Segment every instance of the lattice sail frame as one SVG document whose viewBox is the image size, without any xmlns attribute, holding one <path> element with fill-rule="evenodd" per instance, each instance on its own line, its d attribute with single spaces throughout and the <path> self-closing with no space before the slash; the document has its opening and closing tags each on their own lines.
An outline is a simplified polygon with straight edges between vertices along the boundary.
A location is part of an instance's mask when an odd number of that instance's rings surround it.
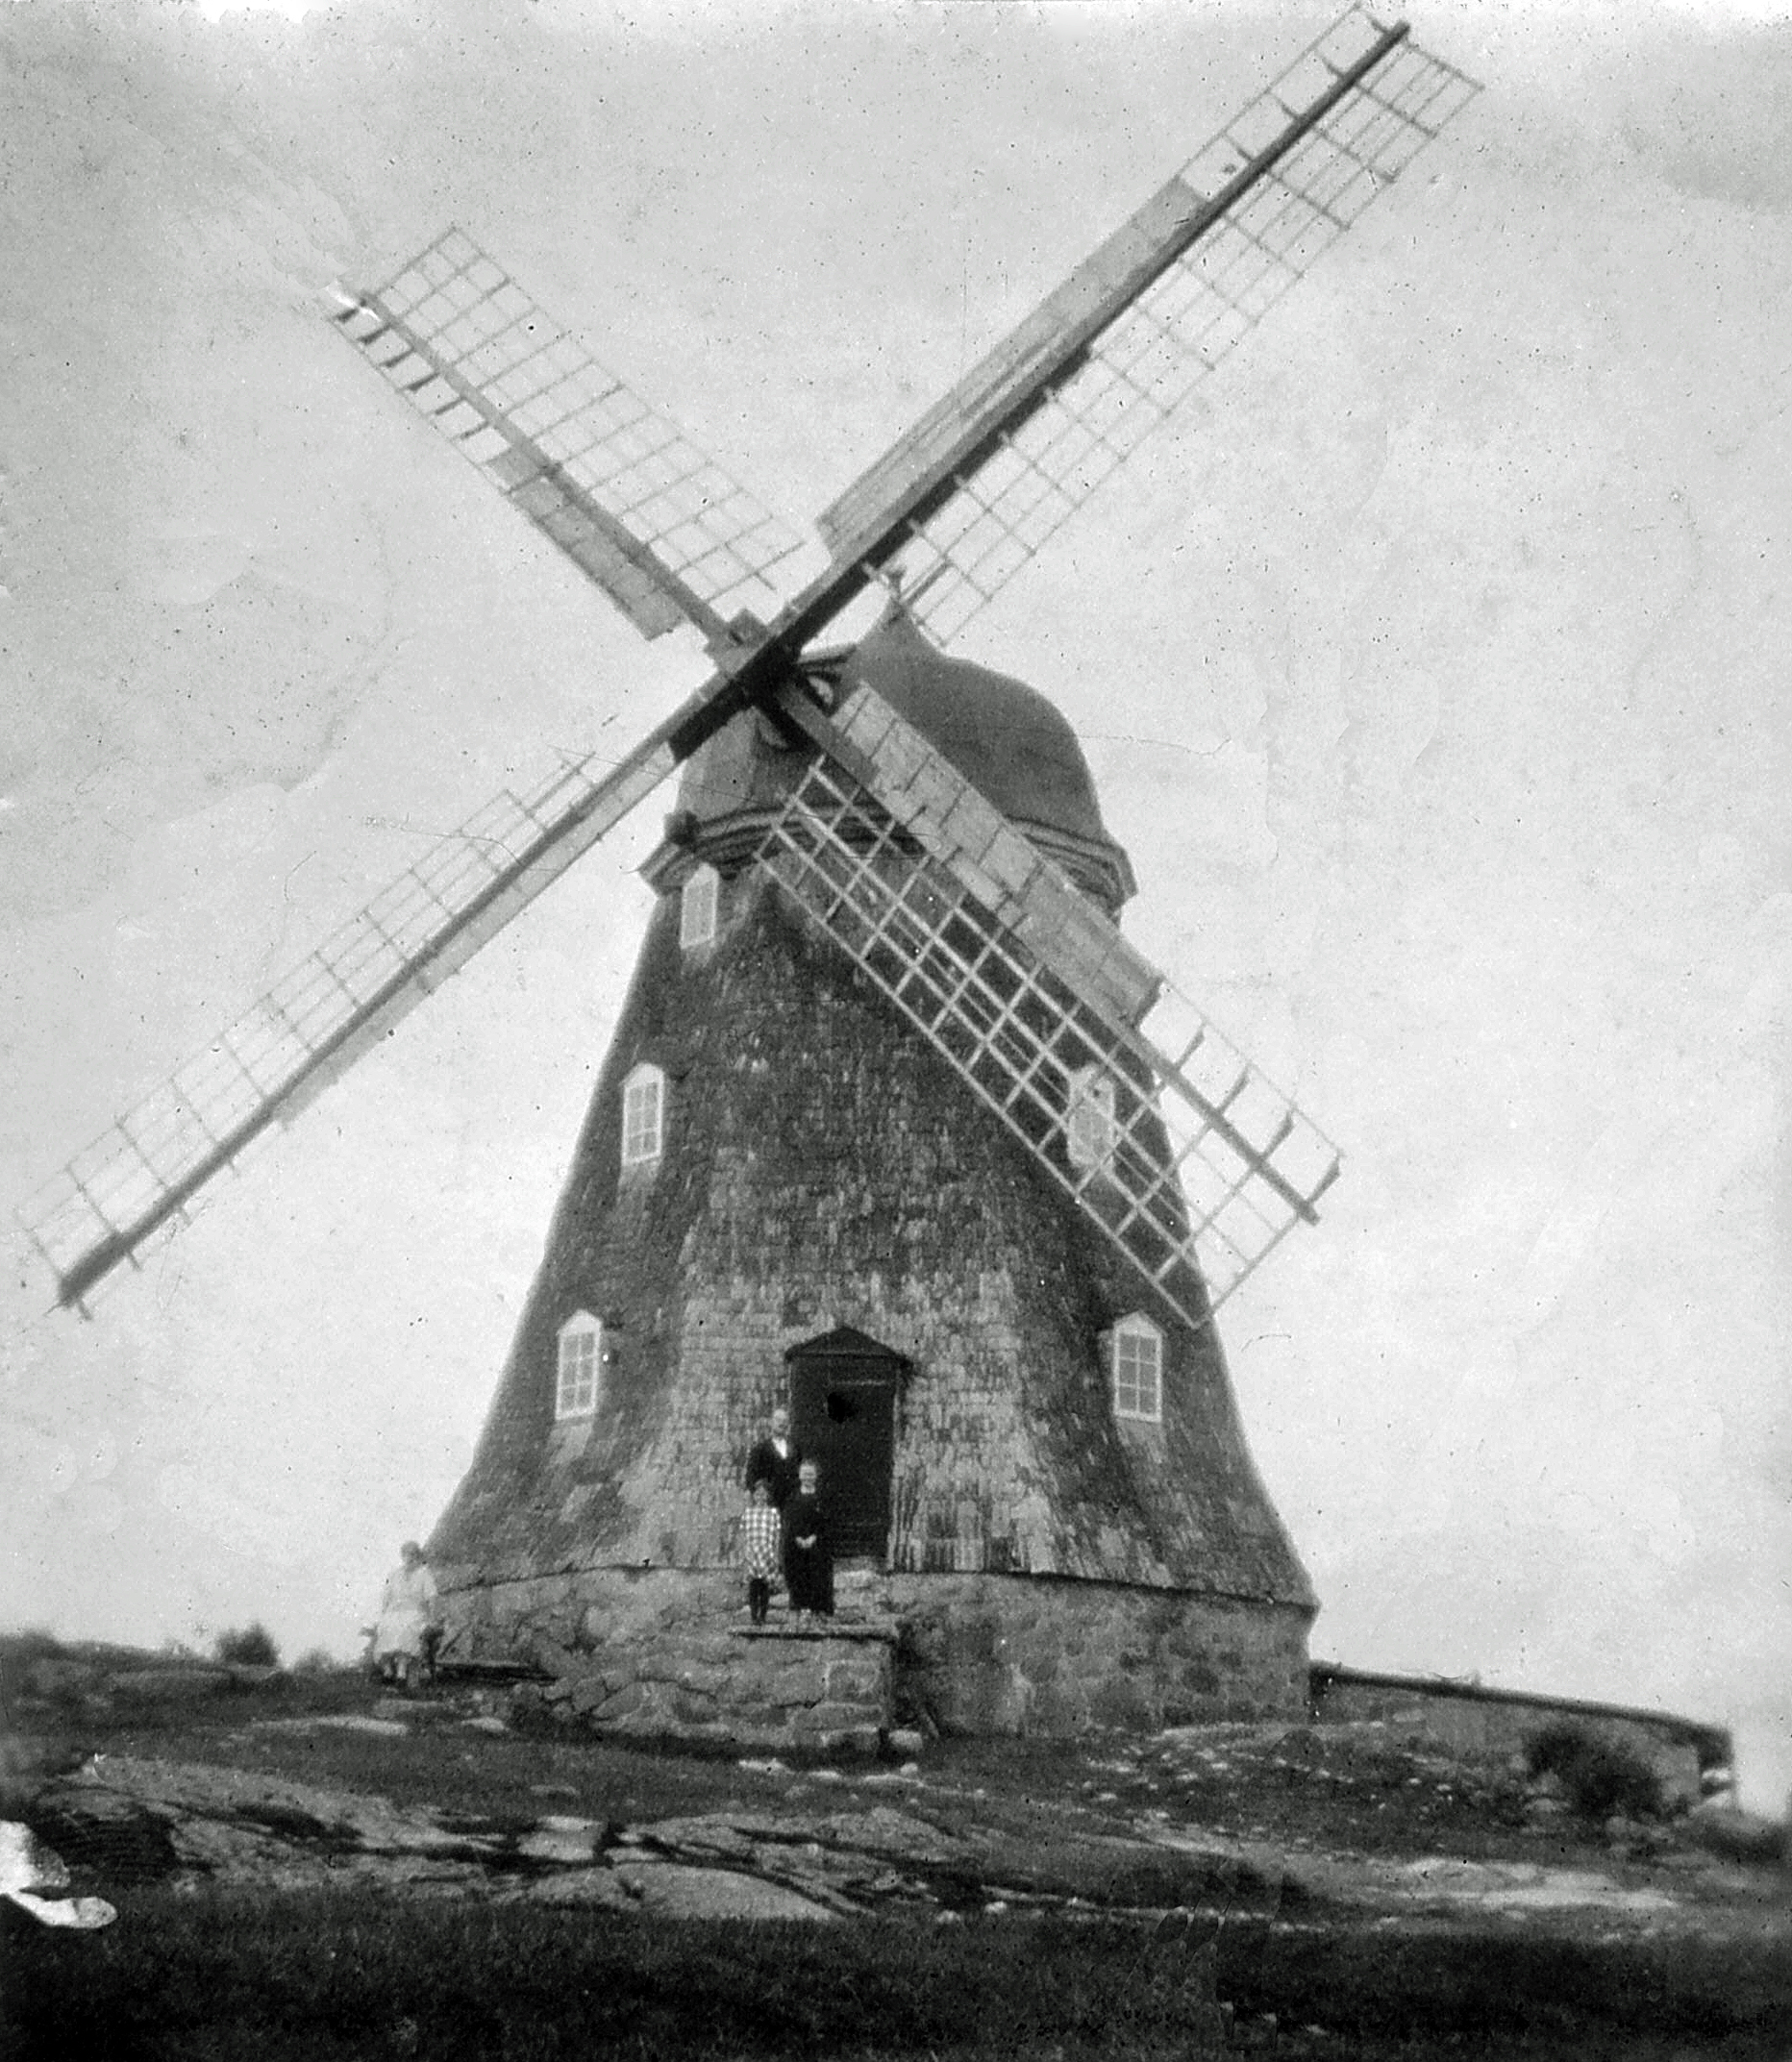
<svg viewBox="0 0 1792 2062">
<path fill-rule="evenodd" d="M 773 573 L 800 547 L 793 534 L 592 358 L 461 232 L 448 231 L 383 287 L 345 302 L 336 319 L 371 363 L 603 587 L 647 636 L 694 622 L 719 658 L 719 675 L 620 762 L 578 761 L 521 801 L 505 794 L 441 844 L 190 1062 L 42 1187 L 16 1214 L 57 1276 L 59 1302 L 78 1306 L 97 1281 L 184 1217 L 195 1191 L 277 1121 L 287 1121 L 667 777 L 728 709 L 765 694 L 867 584 L 891 570 L 907 580 L 911 609 L 941 644 L 954 636 L 1479 87 L 1356 8 L 1316 42 L 834 505 L 820 522 L 835 560 L 754 640 L 728 611 L 776 606 Z M 1135 1024 L 1161 984 L 1118 937 L 1090 934 L 1071 883 L 1039 876 L 1005 914 L 1027 951 L 1081 937 L 1085 960 L 1055 978 Z M 1186 1026 L 1162 1031 L 1158 1056 L 1223 1049 L 1188 1005 Z M 1236 1098 L 1213 1085 L 1222 1118 L 1256 1106 L 1260 1079 L 1249 1069 Z M 1243 1133 L 1267 1180 L 1283 1153 Z M 1303 1159 L 1294 1196 L 1320 1193 Z M 1259 1242 L 1242 1226 L 1235 1251 L 1249 1255 Z M 948 837 L 957 879 L 971 862 Z M 1231 1270 L 1207 1261 L 1224 1294 Z"/>
<path fill-rule="evenodd" d="M 669 755 L 623 799 L 608 793 L 611 766 L 592 756 L 566 763 L 523 797 L 504 791 L 445 837 L 180 1069 L 74 1158 L 35 1196 L 21 1220 L 57 1279 L 62 1302 L 77 1304 L 118 1260 L 140 1254 L 156 1234 L 185 1220 L 187 1197 L 214 1171 L 238 1162 L 264 1127 L 269 1101 L 279 1098 L 288 1121 L 359 1056 L 354 1040 L 373 1010 L 411 987 L 419 996 L 449 976 L 673 767 Z"/>
<path fill-rule="evenodd" d="M 342 330 L 395 386 L 600 584 L 649 638 L 693 620 L 710 630 L 738 609 L 769 613 L 783 598 L 766 574 L 801 548 L 800 537 L 599 362 L 461 231 L 450 228 L 379 289 L 361 294 L 336 313 Z"/>
<path fill-rule="evenodd" d="M 1091 901 L 869 687 L 859 686 L 833 716 L 848 749 L 818 756 L 770 828 L 759 857 L 805 913 L 843 948 L 1184 1321 L 1202 1326 L 1298 1221 L 1308 1221 L 1340 1167 L 1336 1149 L 1196 1007 L 1165 983 Z M 1074 1117 L 1086 1136 L 1091 1081 L 1112 1083 L 1112 1106 L 1101 1097 L 1098 1152 L 1078 1155 L 1071 1138 Z"/>
<path fill-rule="evenodd" d="M 1481 88 L 1358 8 L 1343 15 L 1236 116 L 819 520 L 823 538 L 837 551 L 894 482 L 925 473 L 1050 342 L 1065 334 L 1167 236 L 1212 210 L 1191 245 L 1114 319 L 1096 329 L 1023 419 L 1004 429 L 997 447 L 953 477 L 950 494 L 914 522 L 908 539 L 888 559 L 911 613 L 942 643 L 954 637 L 1226 356 Z M 1370 67 L 1340 92 L 1340 83 L 1363 64 Z"/>
</svg>

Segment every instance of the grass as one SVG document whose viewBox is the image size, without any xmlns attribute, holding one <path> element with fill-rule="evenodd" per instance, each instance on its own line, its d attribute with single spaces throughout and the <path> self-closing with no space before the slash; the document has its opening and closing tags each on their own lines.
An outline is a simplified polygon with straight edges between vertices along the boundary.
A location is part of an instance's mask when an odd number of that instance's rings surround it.
<svg viewBox="0 0 1792 2062">
<path fill-rule="evenodd" d="M 281 1898 L 156 1891 L 137 1896 L 110 1931 L 78 1937 L 9 1923 L 0 2049 L 12 2062 L 58 2062 L 76 2055 L 128 2062 L 424 2055 L 436 2062 L 541 2062 L 598 2055 L 712 2062 L 728 2057 L 962 2058 L 1191 2057 L 1206 2052 L 1214 1987 L 1239 2010 L 1233 2047 L 1266 2046 L 1274 2017 L 1277 2053 L 1316 2058 L 1464 2056 L 1567 2058 L 1782 2057 L 1792 1989 L 1746 1958 L 1700 1944 L 1664 1956 L 1614 1942 L 1569 1945 L 1494 1929 L 1476 1937 L 1360 1928 L 1292 1932 L 1257 1921 L 1227 1925 L 1182 1915 L 1156 1926 L 994 1917 L 950 1925 L 909 1917 L 834 1926 L 669 1922 L 457 1901 L 400 1901 L 369 1891 Z"/>
<path fill-rule="evenodd" d="M 1047 2053 L 1187 2055 L 1201 2052 L 1211 1998 L 1211 1958 L 1184 1938 L 1168 1944 L 1084 1928 L 1019 1929 L 906 1921 L 841 1926 L 679 1923 L 457 1903 L 400 1903 L 368 1894 L 268 1900 L 146 1897 L 108 1933 L 80 1941 L 42 1932 L 9 1942 L 13 1975 L 0 2019 L 0 2049 L 14 2062 L 84 2055 L 123 2058 L 424 2054 L 442 2062 L 478 2058 L 803 2056 Z"/>
<path fill-rule="evenodd" d="M 1325 2023 L 1350 2053 L 1400 2052 L 1402 2044 L 1428 2043 L 1445 2052 L 1631 2057 L 1757 2056 L 1783 2062 L 1792 2026 L 1792 1973 L 1783 1954 L 1763 1957 L 1756 1944 L 1691 1939 L 1567 1939 L 1508 1925 L 1281 1927 L 1248 1920 L 1221 1930 L 1218 1965 L 1219 1994 L 1248 2014 L 1274 2012 Z"/>
</svg>

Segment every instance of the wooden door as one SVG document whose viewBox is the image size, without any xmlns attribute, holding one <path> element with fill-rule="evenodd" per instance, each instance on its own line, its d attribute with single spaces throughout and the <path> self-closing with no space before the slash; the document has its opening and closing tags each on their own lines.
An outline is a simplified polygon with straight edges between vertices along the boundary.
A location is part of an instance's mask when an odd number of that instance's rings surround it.
<svg viewBox="0 0 1792 2062">
<path fill-rule="evenodd" d="M 803 1458 L 816 1460 L 820 1473 L 820 1498 L 834 1556 L 885 1556 L 889 1532 L 897 1398 L 903 1362 L 898 1354 L 856 1334 L 844 1341 L 832 1334 L 789 1354 L 792 1436 Z"/>
</svg>

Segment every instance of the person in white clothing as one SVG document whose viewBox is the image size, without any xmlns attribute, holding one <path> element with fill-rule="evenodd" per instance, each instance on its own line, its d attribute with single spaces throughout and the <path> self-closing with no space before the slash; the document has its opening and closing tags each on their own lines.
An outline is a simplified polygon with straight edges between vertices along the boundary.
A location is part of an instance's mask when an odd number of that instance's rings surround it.
<svg viewBox="0 0 1792 2062">
<path fill-rule="evenodd" d="M 432 1635 L 436 1633 L 436 1586 L 420 1544 L 410 1540 L 403 1545 L 401 1565 L 388 1576 L 384 1587 L 373 1645 L 376 1666 L 381 1677 L 410 1690 L 425 1661 Z"/>
</svg>

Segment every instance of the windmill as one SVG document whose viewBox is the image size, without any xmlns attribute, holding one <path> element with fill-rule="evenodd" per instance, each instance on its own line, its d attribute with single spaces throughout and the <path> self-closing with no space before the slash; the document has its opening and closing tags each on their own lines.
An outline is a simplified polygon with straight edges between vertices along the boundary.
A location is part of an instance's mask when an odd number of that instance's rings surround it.
<svg viewBox="0 0 1792 2062">
<path fill-rule="evenodd" d="M 273 1124 L 287 1122 L 650 793 L 683 767 L 680 805 L 646 872 L 661 897 L 482 1448 L 436 1539 L 470 1614 L 512 1628 L 571 1573 L 599 1600 L 604 1568 L 720 1564 L 743 1431 L 783 1392 L 847 1497 L 847 1539 L 909 1577 L 1049 1577 L 1265 1608 L 1278 1626 L 1266 1675 L 1286 1680 L 1312 1600 L 1242 1446 L 1212 1312 L 1324 1195 L 1338 1167 L 1328 1140 L 1123 938 L 1114 918 L 1132 883 L 1063 721 L 1031 691 L 942 651 L 1474 93 L 1468 80 L 1357 9 L 1310 45 L 818 519 L 828 567 L 788 597 L 778 581 L 797 540 L 576 342 L 459 230 L 335 312 L 343 334 L 649 636 L 694 625 L 710 653 L 712 677 L 618 763 L 588 757 L 479 811 L 68 1167 L 21 1213 L 69 1307 L 178 1223 L 197 1193 Z M 839 645 L 842 619 L 882 585 L 896 602 L 869 637 Z"/>
</svg>

